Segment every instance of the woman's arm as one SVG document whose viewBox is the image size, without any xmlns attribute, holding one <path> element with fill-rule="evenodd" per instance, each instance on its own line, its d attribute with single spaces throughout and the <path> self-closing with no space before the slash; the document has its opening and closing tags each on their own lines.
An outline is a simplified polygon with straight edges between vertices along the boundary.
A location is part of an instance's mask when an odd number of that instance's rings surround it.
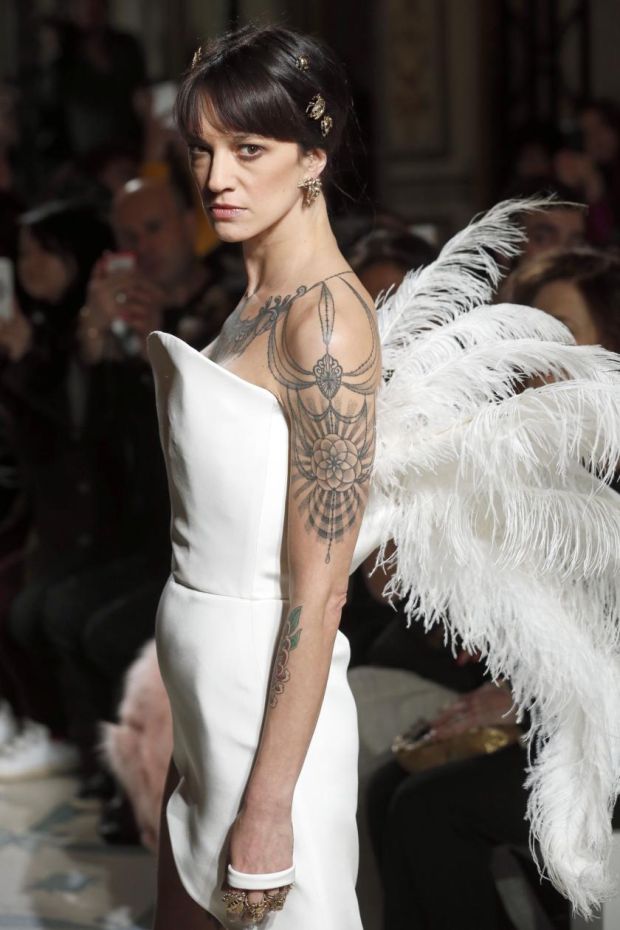
<svg viewBox="0 0 620 930">
<path fill-rule="evenodd" d="M 279 332 L 271 337 L 270 365 L 279 383 L 290 426 L 290 454 L 287 529 L 289 577 L 289 601 L 272 674 L 261 741 L 240 814 L 231 839 L 231 863 L 240 872 L 271 872 L 290 867 L 292 854 L 291 811 L 294 790 L 318 718 L 326 686 L 334 642 L 346 596 L 350 566 L 368 492 L 375 442 L 375 396 L 380 377 L 379 346 L 373 311 L 359 294 L 340 279 L 314 287 L 306 304 L 288 316 Z"/>
</svg>

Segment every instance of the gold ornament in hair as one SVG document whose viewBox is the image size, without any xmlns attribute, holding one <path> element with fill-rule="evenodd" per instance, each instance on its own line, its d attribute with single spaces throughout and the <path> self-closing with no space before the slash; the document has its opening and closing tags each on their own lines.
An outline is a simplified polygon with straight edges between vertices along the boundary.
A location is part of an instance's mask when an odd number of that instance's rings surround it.
<svg viewBox="0 0 620 930">
<path fill-rule="evenodd" d="M 191 64 L 191 69 L 194 69 L 200 62 L 203 56 L 203 47 L 199 46 L 194 53 Z"/>
<path fill-rule="evenodd" d="M 306 108 L 306 114 L 312 119 L 316 120 L 321 118 L 325 112 L 326 104 L 324 99 L 320 94 L 316 94 L 309 102 Z"/>
<path fill-rule="evenodd" d="M 326 108 L 326 104 L 325 100 L 321 94 L 316 94 L 309 102 L 306 108 L 306 113 L 312 120 L 320 120 L 320 125 L 321 133 L 325 138 L 330 131 L 333 125 L 333 120 L 331 116 L 325 112 Z"/>
<path fill-rule="evenodd" d="M 305 56 L 298 56 L 295 60 L 296 67 L 300 70 L 305 72 L 309 70 L 309 59 Z"/>
</svg>

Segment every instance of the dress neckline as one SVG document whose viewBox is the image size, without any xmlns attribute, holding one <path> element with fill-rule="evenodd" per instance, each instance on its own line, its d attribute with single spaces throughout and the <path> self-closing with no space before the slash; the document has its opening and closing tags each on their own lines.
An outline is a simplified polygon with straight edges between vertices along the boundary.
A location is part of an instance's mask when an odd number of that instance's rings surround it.
<svg viewBox="0 0 620 930">
<path fill-rule="evenodd" d="M 274 402 L 284 416 L 285 413 L 281 403 L 275 394 L 268 389 L 244 378 L 215 362 L 205 354 L 204 350 L 197 350 L 183 340 L 171 333 L 155 330 L 150 335 L 155 335 L 171 339 L 176 343 L 181 345 L 192 354 L 198 356 L 202 359 L 210 366 L 220 372 L 224 375 L 245 386 L 266 396 Z"/>
</svg>

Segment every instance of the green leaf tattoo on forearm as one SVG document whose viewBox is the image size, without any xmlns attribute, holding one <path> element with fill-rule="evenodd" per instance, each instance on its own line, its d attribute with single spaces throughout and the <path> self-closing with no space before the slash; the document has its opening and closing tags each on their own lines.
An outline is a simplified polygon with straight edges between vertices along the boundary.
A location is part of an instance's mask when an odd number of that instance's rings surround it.
<svg viewBox="0 0 620 930">
<path fill-rule="evenodd" d="M 277 706 L 279 696 L 284 692 L 285 685 L 290 679 L 290 672 L 288 665 L 290 654 L 299 645 L 302 629 L 299 625 L 303 606 L 298 606 L 291 611 L 283 628 L 274 665 L 270 690 L 269 704 L 273 708 Z"/>
</svg>

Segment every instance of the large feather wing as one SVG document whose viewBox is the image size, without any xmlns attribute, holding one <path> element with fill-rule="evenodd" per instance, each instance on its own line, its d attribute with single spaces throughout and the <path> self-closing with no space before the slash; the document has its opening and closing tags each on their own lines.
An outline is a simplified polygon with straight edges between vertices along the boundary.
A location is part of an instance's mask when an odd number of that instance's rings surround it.
<svg viewBox="0 0 620 930">
<path fill-rule="evenodd" d="M 531 714 L 530 743 L 537 747 L 527 776 L 531 830 L 553 883 L 587 916 L 611 891 L 608 863 L 611 835 L 610 815 L 620 783 L 620 668 L 618 652 L 618 618 L 620 563 L 620 497 L 607 486 L 620 461 L 620 358 L 598 347 L 576 347 L 566 327 L 536 309 L 514 306 L 486 306 L 502 275 L 496 258 L 516 254 L 524 235 L 513 219 L 524 210 L 549 205 L 547 200 L 503 202 L 450 240 L 435 263 L 408 275 L 399 289 L 378 308 L 385 377 L 377 402 L 377 451 L 372 486 L 354 566 L 380 542 L 380 564 L 390 537 L 397 545 L 390 559 L 394 572 L 384 594 L 404 598 L 408 616 L 420 615 L 428 626 L 442 619 L 467 647 L 482 652 L 493 676 L 509 678 L 517 705 Z M 523 382 L 534 377 L 542 386 L 522 390 Z"/>
</svg>

